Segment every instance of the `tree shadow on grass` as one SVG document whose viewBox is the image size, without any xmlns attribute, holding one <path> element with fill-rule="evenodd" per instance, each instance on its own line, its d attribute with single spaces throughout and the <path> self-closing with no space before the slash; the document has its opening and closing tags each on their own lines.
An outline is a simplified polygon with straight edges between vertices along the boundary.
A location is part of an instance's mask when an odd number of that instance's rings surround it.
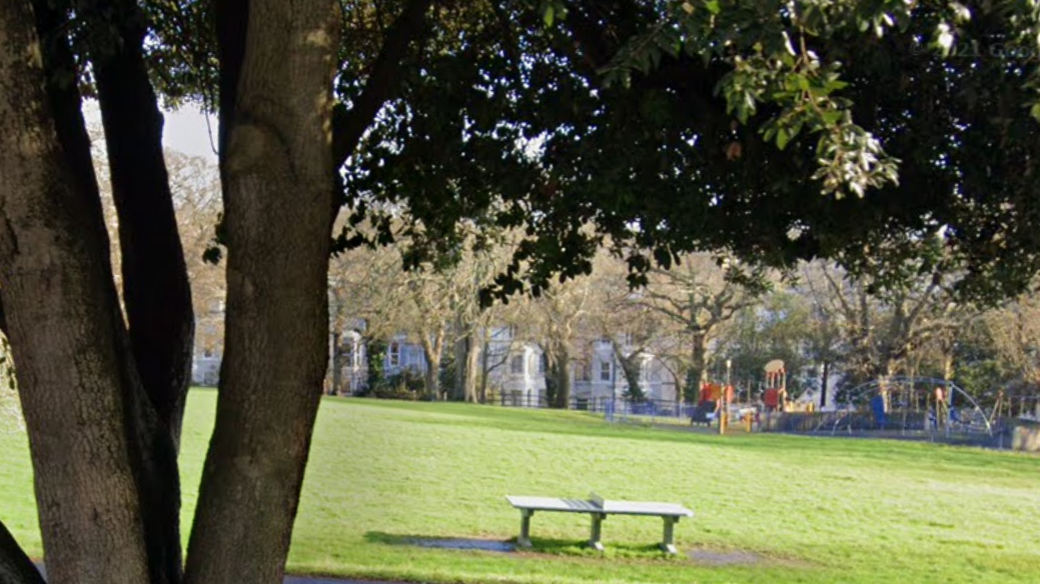
<svg viewBox="0 0 1040 584">
<path fill-rule="evenodd" d="M 425 548 L 467 551 L 478 551 L 506 553 L 514 551 L 515 544 L 509 541 L 474 538 L 460 538 L 410 534 L 394 534 L 376 531 L 369 531 L 364 536 L 365 540 L 370 543 L 399 546 L 413 546 Z"/>
<path fill-rule="evenodd" d="M 413 534 L 395 534 L 370 530 L 364 537 L 367 542 L 386 545 L 403 546 L 412 546 L 424 548 L 505 553 L 515 552 L 521 554 L 540 554 L 560 556 L 652 560 L 682 561 L 687 559 L 681 554 L 677 555 L 664 554 L 655 544 L 607 544 L 605 551 L 598 551 L 587 546 L 585 541 L 531 537 L 532 548 L 517 547 L 515 537 L 505 541 L 474 538 L 454 538 Z"/>
</svg>

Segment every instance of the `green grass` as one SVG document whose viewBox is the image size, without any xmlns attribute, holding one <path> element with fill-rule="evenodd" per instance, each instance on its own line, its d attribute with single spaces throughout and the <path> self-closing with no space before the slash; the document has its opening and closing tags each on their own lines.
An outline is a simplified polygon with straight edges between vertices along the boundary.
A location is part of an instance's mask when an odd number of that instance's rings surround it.
<svg viewBox="0 0 1040 584">
<path fill-rule="evenodd" d="M 904 442 L 736 434 L 724 437 L 637 426 L 609 425 L 592 416 L 571 412 L 524 411 L 456 404 L 425 404 L 329 399 L 322 406 L 289 561 L 292 572 L 438 582 L 588 583 L 593 582 L 728 583 L 749 582 L 862 583 L 945 582 L 1040 583 L 1040 459 L 1032 456 Z M 604 555 L 580 547 L 589 526 L 585 515 L 539 514 L 533 519 L 534 553 L 505 553 L 427 549 L 408 544 L 411 538 L 470 537 L 504 541 L 516 536 L 520 515 L 503 500 L 506 494 L 583 497 L 590 489 L 610 498 L 684 503 L 698 515 L 676 526 L 679 549 L 756 554 L 760 560 L 750 565 L 714 565 L 660 555 L 651 547 L 661 535 L 658 519 L 611 517 L 603 524 Z M 41 554 L 24 435 L 8 431 L 0 434 L 0 516 L 34 556 Z M 185 534 L 194 503 L 215 401 L 215 393 L 197 389 L 190 397 L 183 448 Z"/>
</svg>

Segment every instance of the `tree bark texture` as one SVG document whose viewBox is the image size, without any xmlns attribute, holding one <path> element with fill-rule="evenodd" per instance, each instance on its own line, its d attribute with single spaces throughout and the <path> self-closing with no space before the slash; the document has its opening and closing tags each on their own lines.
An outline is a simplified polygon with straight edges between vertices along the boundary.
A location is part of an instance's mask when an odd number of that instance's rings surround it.
<svg viewBox="0 0 1040 584">
<path fill-rule="evenodd" d="M 569 409 L 571 392 L 570 376 L 569 374 L 570 356 L 568 348 L 561 343 L 555 343 L 556 345 L 549 360 L 549 368 L 555 390 L 553 407 L 560 409 Z"/>
<path fill-rule="evenodd" d="M 642 353 L 637 351 L 633 352 L 626 356 L 616 342 L 612 342 L 612 351 L 618 364 L 619 364 L 628 386 L 628 394 L 631 399 L 640 400 L 646 397 L 645 393 L 641 385 L 641 379 Z"/>
<path fill-rule="evenodd" d="M 5 188 L 0 191 L 0 269 L 12 348 L 19 370 L 19 391 L 29 436 L 42 535 L 52 584 L 95 582 L 138 584 L 149 581 L 149 563 L 143 534 L 144 528 L 132 460 L 133 438 L 126 430 L 126 418 L 136 414 L 132 388 L 140 383 L 128 361 L 128 346 L 110 270 L 107 243 L 96 186 L 81 179 L 85 170 L 74 166 L 84 155 L 61 141 L 45 86 L 45 73 L 29 0 L 0 2 L 0 180 Z"/>
<path fill-rule="evenodd" d="M 421 345 L 423 349 L 427 365 L 424 375 L 424 386 L 430 398 L 439 401 L 442 397 L 441 393 L 440 372 L 445 333 L 443 327 L 432 333 L 422 332 Z"/>
<path fill-rule="evenodd" d="M 118 41 L 110 52 L 101 51 L 93 60 L 111 175 L 113 195 L 118 215 L 122 262 L 123 296 L 128 322 L 131 346 L 137 368 L 145 389 L 161 420 L 169 427 L 174 440 L 178 440 L 190 375 L 194 333 L 194 319 L 188 278 L 162 148 L 163 119 L 149 77 L 142 50 L 142 43 L 146 32 L 144 14 L 134 0 L 119 0 L 108 5 L 118 16 L 111 21 Z"/>
<path fill-rule="evenodd" d="M 694 378 L 696 383 L 695 392 L 698 401 L 699 401 L 701 388 L 708 380 L 707 360 L 708 346 L 708 339 L 706 334 L 696 332 L 691 335 L 691 369 L 694 373 Z"/>
<path fill-rule="evenodd" d="M 466 355 L 465 364 L 462 371 L 464 396 L 465 401 L 472 403 L 482 402 L 478 391 L 477 380 L 481 353 L 476 332 L 471 332 L 466 338 Z"/>
<path fill-rule="evenodd" d="M 450 399 L 454 401 L 463 401 L 467 399 L 466 377 L 467 373 L 466 368 L 467 367 L 470 341 L 470 335 L 468 334 L 456 339 L 453 345 L 453 360 L 455 372 L 453 384 L 450 390 Z M 456 318 L 455 325 L 455 331 L 461 330 L 461 318 Z"/>
<path fill-rule="evenodd" d="M 114 10 L 113 31 L 119 38 L 111 52 L 95 55 L 93 60 L 109 162 L 114 201 L 118 213 L 124 307 L 128 321 L 130 347 L 143 388 L 157 416 L 156 423 L 142 425 L 140 416 L 130 420 L 133 428 L 140 436 L 140 467 L 142 507 L 154 582 L 180 582 L 182 570 L 179 475 L 175 455 L 189 383 L 194 336 L 194 318 L 189 284 L 162 147 L 163 122 L 141 49 L 145 33 L 144 16 L 135 1 L 121 0 L 107 7 Z"/>
<path fill-rule="evenodd" d="M 281 584 L 328 356 L 328 324 L 327 273 L 331 237 L 333 168 L 330 141 L 331 90 L 339 20 L 336 0 L 311 0 L 288 3 L 278 0 L 251 0 L 248 4 L 248 22 L 232 105 L 221 95 L 222 126 L 229 123 L 222 161 L 228 242 L 226 351 L 222 366 L 215 431 L 206 460 L 184 578 L 189 584 Z M 233 10 L 240 2 L 219 3 L 218 10 Z M 221 55 L 238 53 L 235 47 L 221 47 Z"/>
</svg>

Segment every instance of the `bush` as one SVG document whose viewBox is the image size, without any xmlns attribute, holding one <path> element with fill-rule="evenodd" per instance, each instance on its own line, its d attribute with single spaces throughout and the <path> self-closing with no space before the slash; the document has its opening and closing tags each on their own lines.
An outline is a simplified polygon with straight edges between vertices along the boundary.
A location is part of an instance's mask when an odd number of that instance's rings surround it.
<svg viewBox="0 0 1040 584">
<path fill-rule="evenodd" d="M 381 399 L 394 399 L 414 401 L 428 400 L 430 396 L 426 393 L 423 377 L 418 373 L 410 369 L 405 369 L 398 373 L 375 379 L 365 390 L 358 392 L 358 396 L 369 396 Z"/>
</svg>

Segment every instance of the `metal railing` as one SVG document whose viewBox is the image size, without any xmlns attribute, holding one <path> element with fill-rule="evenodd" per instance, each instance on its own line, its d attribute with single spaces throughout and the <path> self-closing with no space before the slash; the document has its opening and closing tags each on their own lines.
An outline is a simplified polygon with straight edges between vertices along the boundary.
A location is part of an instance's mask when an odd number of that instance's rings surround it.
<svg viewBox="0 0 1040 584">
<path fill-rule="evenodd" d="M 682 418 L 689 419 L 695 406 L 688 404 L 678 404 L 671 400 L 655 400 L 651 399 L 633 400 L 620 397 L 601 396 L 593 397 L 572 397 L 568 400 L 567 409 L 571 410 L 601 413 L 611 419 L 616 417 L 634 416 L 652 418 Z M 502 392 L 493 403 L 505 407 L 532 408 L 548 408 L 553 407 L 544 395 L 536 394 Z"/>
</svg>

